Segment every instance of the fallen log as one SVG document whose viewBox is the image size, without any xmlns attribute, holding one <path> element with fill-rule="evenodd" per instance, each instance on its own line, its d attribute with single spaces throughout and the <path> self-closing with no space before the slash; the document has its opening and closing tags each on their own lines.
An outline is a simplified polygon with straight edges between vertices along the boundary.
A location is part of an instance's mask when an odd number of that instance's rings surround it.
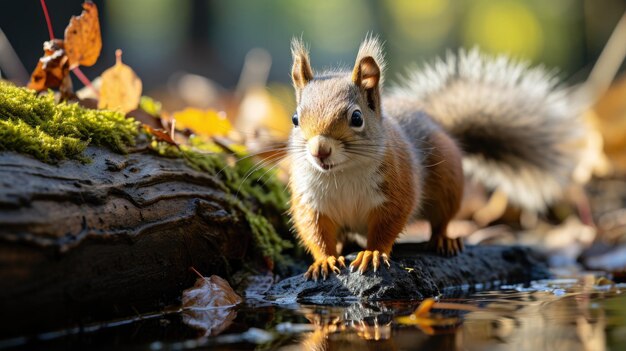
<svg viewBox="0 0 626 351">
<path fill-rule="evenodd" d="M 72 160 L 63 161 L 56 165 L 44 163 L 29 156 L 12 152 L 0 152 L 0 308 L 3 316 L 0 331 L 0 337 L 96 320 L 104 320 L 149 311 L 156 311 L 179 301 L 181 291 L 193 285 L 196 277 L 188 268 L 194 267 L 205 275 L 216 274 L 226 278 L 240 268 L 244 259 L 249 266 L 264 266 L 267 259 L 259 250 L 249 219 L 249 209 L 239 206 L 221 180 L 214 175 L 193 169 L 182 159 L 160 157 L 146 148 L 122 155 L 101 147 L 89 147 L 84 154 L 93 161 L 87 164 Z M 263 211 L 281 231 L 286 232 L 278 209 L 265 207 Z"/>
</svg>

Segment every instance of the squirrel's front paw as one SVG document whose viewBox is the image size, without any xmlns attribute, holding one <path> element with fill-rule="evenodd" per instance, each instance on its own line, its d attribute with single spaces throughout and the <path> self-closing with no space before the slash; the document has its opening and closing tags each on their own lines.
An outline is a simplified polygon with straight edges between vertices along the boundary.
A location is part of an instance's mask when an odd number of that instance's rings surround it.
<svg viewBox="0 0 626 351">
<path fill-rule="evenodd" d="M 365 251 L 360 251 L 355 259 L 350 265 L 350 271 L 358 270 L 361 275 L 366 272 L 371 261 L 374 272 L 376 272 L 380 266 L 381 259 L 385 265 L 390 269 L 390 263 L 388 255 L 377 250 L 372 251 L 368 250 L 363 250 Z"/>
<path fill-rule="evenodd" d="M 309 268 L 304 275 L 305 280 L 309 280 L 311 278 L 315 281 L 317 281 L 321 270 L 323 280 L 327 279 L 329 272 L 329 270 L 337 274 L 340 274 L 340 269 L 335 265 L 337 264 L 342 267 L 346 269 L 345 260 L 343 256 L 337 258 L 333 256 L 328 256 L 328 257 L 316 260 Z"/>
</svg>

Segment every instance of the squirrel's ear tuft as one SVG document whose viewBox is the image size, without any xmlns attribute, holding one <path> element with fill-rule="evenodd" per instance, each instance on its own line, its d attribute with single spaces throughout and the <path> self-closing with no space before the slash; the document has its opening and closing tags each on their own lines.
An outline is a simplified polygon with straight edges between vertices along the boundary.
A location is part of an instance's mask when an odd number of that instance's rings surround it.
<svg viewBox="0 0 626 351">
<path fill-rule="evenodd" d="M 385 67 L 384 55 L 382 51 L 382 46 L 377 37 L 368 35 L 361 45 L 358 52 L 354 68 L 352 74 L 352 80 L 356 85 L 360 87 L 365 91 L 369 107 L 373 110 L 379 110 L 380 106 L 380 87 L 383 81 L 383 71 Z"/>
<path fill-rule="evenodd" d="M 293 60 L 293 64 L 291 74 L 294 85 L 296 89 L 302 89 L 307 83 L 313 79 L 313 72 L 311 68 L 308 50 L 301 39 L 293 38 L 291 42 L 291 49 Z"/>
</svg>

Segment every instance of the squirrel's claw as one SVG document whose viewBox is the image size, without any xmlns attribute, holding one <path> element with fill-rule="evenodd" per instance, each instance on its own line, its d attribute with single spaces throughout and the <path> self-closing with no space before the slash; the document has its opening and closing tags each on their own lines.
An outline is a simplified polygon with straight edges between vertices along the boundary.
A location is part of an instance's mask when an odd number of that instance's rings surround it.
<svg viewBox="0 0 626 351">
<path fill-rule="evenodd" d="M 346 267 L 345 260 L 343 256 L 337 258 L 333 256 L 328 257 L 317 260 L 312 264 L 304 275 L 305 280 L 309 280 L 311 278 L 315 281 L 317 281 L 321 272 L 323 281 L 327 279 L 329 275 L 329 271 L 337 274 L 341 274 L 340 268 L 335 265 L 338 264 L 344 268 Z"/>
<path fill-rule="evenodd" d="M 391 266 L 388 254 L 382 253 L 381 255 L 381 259 L 382 257 L 384 263 L 389 270 L 391 268 Z"/>
<path fill-rule="evenodd" d="M 390 269 L 390 263 L 388 255 L 377 250 L 372 251 L 370 250 L 365 250 L 358 253 L 356 258 L 350 265 L 350 271 L 353 272 L 356 268 L 360 274 L 364 274 L 369 267 L 370 262 L 371 262 L 374 272 L 376 272 L 380 266 L 381 260 Z"/>
<path fill-rule="evenodd" d="M 339 256 L 337 259 L 337 261 L 342 268 L 346 268 L 345 259 L 343 256 Z"/>
<path fill-rule="evenodd" d="M 464 250 L 464 246 L 462 238 L 451 239 L 443 236 L 438 235 L 438 236 L 431 237 L 428 246 L 430 250 L 435 252 L 440 255 L 445 256 L 455 256 L 460 253 Z"/>
<path fill-rule="evenodd" d="M 318 262 L 314 262 L 308 269 L 306 273 L 304 275 L 304 279 L 307 280 L 311 279 L 311 278 L 315 281 L 317 281 L 319 276 L 319 264 L 316 263 Z"/>
</svg>

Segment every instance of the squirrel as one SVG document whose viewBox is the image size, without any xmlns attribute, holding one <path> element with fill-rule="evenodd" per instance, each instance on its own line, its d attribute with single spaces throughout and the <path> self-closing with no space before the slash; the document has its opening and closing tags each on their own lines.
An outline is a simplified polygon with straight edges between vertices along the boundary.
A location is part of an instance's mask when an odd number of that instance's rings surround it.
<svg viewBox="0 0 626 351">
<path fill-rule="evenodd" d="M 340 267 L 346 268 L 345 260 L 336 250 L 347 232 L 366 236 L 366 246 L 350 264 L 350 271 L 357 269 L 362 275 L 371 266 L 376 272 L 382 264 L 390 268 L 390 254 L 395 240 L 412 218 L 424 218 L 430 222 L 432 232 L 428 247 L 442 255 L 456 255 L 464 249 L 462 239 L 447 237 L 447 226 L 460 208 L 465 177 L 473 178 L 489 188 L 501 190 L 509 196 L 511 202 L 528 209 L 541 210 L 551 201 L 559 196 L 577 162 L 577 148 L 571 146 L 579 140 L 581 129 L 580 115 L 571 104 L 569 90 L 558 85 L 554 75 L 542 68 L 511 60 L 505 56 L 489 57 L 474 49 L 451 54 L 420 70 L 409 71 L 402 82 L 383 95 L 382 91 L 385 63 L 382 47 L 378 39 L 370 35 L 360 45 L 353 70 L 349 71 L 336 70 L 315 74 L 310 64 L 309 52 L 302 40 L 294 38 L 291 44 L 293 63 L 291 74 L 297 105 L 288 147 L 291 158 L 289 185 L 291 193 L 290 214 L 299 239 L 315 260 L 305 274 L 305 279 L 326 279 L 331 272 L 340 274 Z"/>
</svg>

